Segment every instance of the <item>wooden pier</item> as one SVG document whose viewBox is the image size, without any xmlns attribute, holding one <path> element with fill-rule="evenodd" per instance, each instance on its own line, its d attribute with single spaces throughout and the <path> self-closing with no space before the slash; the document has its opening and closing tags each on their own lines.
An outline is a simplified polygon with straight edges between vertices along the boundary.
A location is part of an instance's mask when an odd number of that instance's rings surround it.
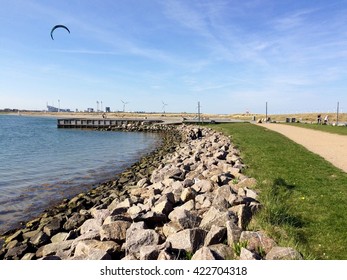
<svg viewBox="0 0 347 280">
<path fill-rule="evenodd" d="M 144 119 L 80 119 L 74 118 L 70 119 L 57 119 L 57 128 L 73 128 L 90 129 L 113 128 L 125 127 L 130 124 L 139 126 L 144 125 L 149 125 L 153 124 L 158 123 L 158 124 L 163 122 L 162 120 Z"/>
</svg>

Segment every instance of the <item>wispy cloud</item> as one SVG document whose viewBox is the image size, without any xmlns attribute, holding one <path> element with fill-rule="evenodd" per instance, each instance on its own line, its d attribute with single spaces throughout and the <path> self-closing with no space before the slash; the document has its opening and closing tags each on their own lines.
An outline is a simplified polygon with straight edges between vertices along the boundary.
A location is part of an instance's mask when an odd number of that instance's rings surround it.
<svg viewBox="0 0 347 280">
<path fill-rule="evenodd" d="M 10 14 L 9 18 L 2 16 L 0 20 L 4 27 L 1 33 L 1 67 L 0 84 L 2 90 L 11 80 L 14 93 L 19 91 L 13 77 L 21 77 L 31 88 L 42 87 L 42 92 L 65 92 L 64 87 L 94 97 L 98 93 L 109 92 L 111 97 L 126 94 L 140 100 L 144 94 L 163 97 L 173 111 L 174 104 L 182 103 L 176 96 L 185 96 L 186 103 L 194 103 L 200 97 L 217 110 L 229 112 L 232 101 L 235 111 L 238 105 L 251 110 L 268 97 L 279 106 L 286 102 L 293 105 L 300 96 L 305 96 L 305 102 L 315 96 L 315 100 L 323 99 L 326 91 L 344 92 L 347 76 L 347 5 L 342 1 L 325 2 L 293 1 L 235 0 L 215 0 L 119 1 L 106 0 L 101 2 L 86 1 L 82 3 L 63 1 L 44 2 L 32 0 L 24 1 L 13 0 L 3 6 L 0 15 Z M 64 23 L 70 27 L 71 33 L 66 41 L 51 41 L 49 37 L 50 25 Z M 60 86 L 56 80 L 66 81 L 69 85 Z M 217 104 L 218 97 L 225 101 Z M 13 27 L 14 32 L 6 32 Z M 12 24 L 16 19 L 19 24 Z"/>
</svg>

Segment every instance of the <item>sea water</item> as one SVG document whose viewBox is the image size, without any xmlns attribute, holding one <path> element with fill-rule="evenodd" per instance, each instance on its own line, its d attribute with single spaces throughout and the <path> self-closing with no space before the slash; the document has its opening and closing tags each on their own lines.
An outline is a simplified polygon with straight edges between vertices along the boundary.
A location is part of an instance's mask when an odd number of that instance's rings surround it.
<svg viewBox="0 0 347 280">
<path fill-rule="evenodd" d="M 115 178 L 116 174 L 122 171 L 138 160 L 144 155 L 152 150 L 161 142 L 157 134 L 136 132 L 108 132 L 74 129 L 57 129 L 57 120 L 53 118 L 0 115 L 0 233 L 21 222 L 37 215 L 50 205 L 60 200 L 90 189 L 97 184 Z"/>
</svg>

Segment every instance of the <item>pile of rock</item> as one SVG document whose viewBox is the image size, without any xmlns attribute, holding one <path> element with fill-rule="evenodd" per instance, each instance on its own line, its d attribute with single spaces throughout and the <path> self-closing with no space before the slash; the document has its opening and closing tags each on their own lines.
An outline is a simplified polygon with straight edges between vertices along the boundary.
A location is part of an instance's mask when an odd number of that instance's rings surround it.
<svg viewBox="0 0 347 280">
<path fill-rule="evenodd" d="M 229 138 L 210 129 L 202 129 L 202 139 L 190 140 L 189 133 L 195 127 L 181 126 L 176 133 L 185 137 L 176 150 L 163 156 L 159 166 L 146 175 L 122 183 L 123 189 L 119 191 L 107 191 L 107 185 L 104 189 L 106 194 L 95 201 L 90 201 L 90 207 L 68 208 L 71 213 L 67 218 L 66 209 L 45 221 L 43 216 L 38 220 L 32 220 L 25 230 L 19 230 L 7 238 L 2 254 L 4 259 L 89 259 L 164 260 L 187 259 L 203 260 L 228 259 L 301 259 L 301 255 L 292 248 L 279 247 L 261 231 L 246 231 L 247 226 L 253 214 L 261 207 L 254 189 L 257 181 L 242 174 L 244 167 L 239 152 L 231 143 Z M 76 197 L 67 203 L 77 205 L 80 197 Z"/>
</svg>

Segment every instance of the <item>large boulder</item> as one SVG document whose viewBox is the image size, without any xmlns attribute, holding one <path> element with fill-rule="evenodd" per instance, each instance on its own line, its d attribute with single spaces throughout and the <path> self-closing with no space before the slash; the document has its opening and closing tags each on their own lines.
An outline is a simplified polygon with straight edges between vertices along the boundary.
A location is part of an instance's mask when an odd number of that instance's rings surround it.
<svg viewBox="0 0 347 280">
<path fill-rule="evenodd" d="M 130 227 L 131 223 L 126 221 L 124 221 L 118 220 L 120 221 L 115 221 L 111 223 L 103 225 L 100 230 L 100 235 L 101 241 L 106 240 L 112 240 L 117 242 L 121 242 L 125 240 L 126 238 L 126 232 L 129 227 Z"/>
<path fill-rule="evenodd" d="M 59 254 L 64 254 L 65 251 L 70 251 L 73 240 L 67 240 L 62 242 L 52 243 L 48 244 L 41 247 L 36 251 L 36 257 L 39 258 L 46 256 Z"/>
<path fill-rule="evenodd" d="M 125 241 L 124 246 L 125 252 L 139 256 L 140 252 L 140 248 L 144 246 L 154 245 L 158 245 L 160 241 L 160 237 L 158 233 L 154 230 L 150 229 L 139 229 L 137 230 L 132 230 L 131 233 L 127 234 L 126 243 Z"/>
<path fill-rule="evenodd" d="M 236 219 L 235 214 L 230 211 L 222 211 L 213 206 L 204 214 L 204 215 L 202 220 L 200 224 L 200 228 L 207 230 L 211 230 L 212 225 L 221 226 L 225 226 L 225 225 L 227 221 L 231 221 L 236 222 L 237 218 Z"/>
<path fill-rule="evenodd" d="M 288 247 L 279 247 L 275 246 L 277 247 L 273 247 L 267 254 L 265 258 L 267 260 L 302 260 L 303 258 L 301 254 L 299 252 L 292 248 Z"/>
<path fill-rule="evenodd" d="M 112 257 L 111 256 L 115 255 L 120 252 L 120 245 L 113 241 L 109 241 L 87 240 L 83 240 L 85 241 L 80 241 L 77 245 L 75 249 L 74 258 L 78 257 L 80 259 L 98 260 L 99 259 L 109 259 Z"/>
<path fill-rule="evenodd" d="M 99 231 L 101 227 L 101 221 L 93 218 L 87 220 L 81 225 L 80 230 L 80 232 L 83 236 L 83 234 L 88 232 L 89 231 Z"/>
<path fill-rule="evenodd" d="M 182 250 L 193 253 L 197 250 L 203 245 L 206 234 L 207 234 L 205 230 L 198 228 L 194 228 L 192 229 L 186 229 L 176 233 L 169 236 L 168 237 L 166 241 L 171 243 L 172 244 L 172 248 Z"/>
<path fill-rule="evenodd" d="M 206 247 L 203 247 L 201 248 L 195 252 L 193 256 L 192 255 L 192 260 L 216 260 L 216 258 L 210 248 Z"/>
<path fill-rule="evenodd" d="M 247 249 L 251 251 L 256 251 L 260 249 L 263 250 L 266 254 L 269 253 L 272 248 L 276 246 L 276 244 L 274 240 L 270 238 L 264 233 L 260 231 L 255 232 L 251 231 L 243 231 L 241 234 L 240 238 L 240 242 L 247 242 L 246 250 Z"/>
<path fill-rule="evenodd" d="M 198 226 L 200 224 L 201 218 L 193 212 L 186 210 L 182 208 L 179 207 L 173 211 L 169 214 L 169 219 L 173 222 L 181 227 L 181 229 L 193 228 Z"/>
</svg>

